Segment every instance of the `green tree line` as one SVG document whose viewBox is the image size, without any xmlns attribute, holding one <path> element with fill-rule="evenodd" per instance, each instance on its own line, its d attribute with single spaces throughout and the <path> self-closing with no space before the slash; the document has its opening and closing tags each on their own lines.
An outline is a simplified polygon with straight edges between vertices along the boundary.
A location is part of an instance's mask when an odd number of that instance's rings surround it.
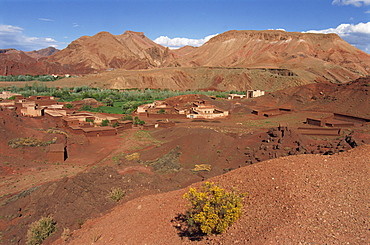
<svg viewBox="0 0 370 245">
<path fill-rule="evenodd" d="M 69 87 L 60 88 L 53 86 L 49 87 L 43 83 L 36 83 L 36 82 L 31 85 L 26 84 L 22 87 L 12 85 L 5 88 L 0 88 L 0 92 L 6 90 L 24 95 L 26 97 L 33 95 L 46 96 L 53 96 L 62 102 L 68 102 L 81 100 L 87 98 L 93 98 L 111 108 L 84 108 L 87 109 L 94 110 L 100 112 L 104 112 L 117 113 L 117 107 L 119 107 L 120 113 L 129 114 L 133 112 L 137 107 L 143 104 L 150 103 L 156 100 L 162 100 L 176 96 L 190 94 L 203 94 L 220 98 L 226 98 L 229 93 L 239 93 L 235 91 L 222 92 L 218 91 L 200 91 L 194 90 L 176 91 L 165 89 L 127 89 L 123 90 L 94 88 L 86 85 L 78 87 L 74 87 L 68 88 Z"/>
</svg>

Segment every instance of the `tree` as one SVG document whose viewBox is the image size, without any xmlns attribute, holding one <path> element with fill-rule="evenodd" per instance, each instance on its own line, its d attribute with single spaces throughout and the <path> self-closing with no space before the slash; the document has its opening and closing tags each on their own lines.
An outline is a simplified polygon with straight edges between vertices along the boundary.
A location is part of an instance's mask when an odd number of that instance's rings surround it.
<svg viewBox="0 0 370 245">
<path fill-rule="evenodd" d="M 119 124 L 120 123 L 116 122 L 111 126 L 115 128 L 119 126 Z"/>
<path fill-rule="evenodd" d="M 122 107 L 123 113 L 127 114 L 131 114 L 139 105 L 138 102 L 134 101 L 129 101 L 125 103 L 124 103 Z"/>
<path fill-rule="evenodd" d="M 102 102 L 106 104 L 106 106 L 113 107 L 114 101 L 113 97 L 112 96 L 108 96 L 108 97 L 102 100 Z"/>
<path fill-rule="evenodd" d="M 141 120 L 137 117 L 135 117 L 133 123 L 135 126 L 140 125 L 144 125 L 145 123 L 145 121 Z"/>
<path fill-rule="evenodd" d="M 101 126 L 108 126 L 110 122 L 108 119 L 104 119 L 103 121 L 102 119 Z"/>
<path fill-rule="evenodd" d="M 84 104 L 81 108 L 82 111 L 91 111 L 92 110 L 92 106 L 90 105 L 88 105 Z"/>
<path fill-rule="evenodd" d="M 158 111 L 156 112 L 159 114 L 165 114 L 165 110 L 163 108 Z"/>
<path fill-rule="evenodd" d="M 128 120 L 132 121 L 133 119 L 133 117 L 131 115 L 127 114 L 120 119 L 124 121 L 126 120 Z"/>
<path fill-rule="evenodd" d="M 85 121 L 88 122 L 92 122 L 93 124 L 94 120 L 90 118 L 86 118 Z"/>
<path fill-rule="evenodd" d="M 73 104 L 68 103 L 66 105 L 65 103 L 65 107 L 68 109 L 70 109 L 74 108 Z"/>
</svg>

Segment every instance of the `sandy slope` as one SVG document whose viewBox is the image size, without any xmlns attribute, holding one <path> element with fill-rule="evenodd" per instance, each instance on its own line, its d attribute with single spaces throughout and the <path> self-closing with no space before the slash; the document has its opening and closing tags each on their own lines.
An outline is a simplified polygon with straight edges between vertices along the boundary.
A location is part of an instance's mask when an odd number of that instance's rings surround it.
<svg viewBox="0 0 370 245">
<path fill-rule="evenodd" d="M 369 244 L 370 240 L 369 223 L 369 169 L 370 159 L 369 155 L 370 145 L 364 145 L 350 151 L 330 156 L 310 155 L 304 155 L 285 157 L 263 162 L 238 169 L 210 180 L 229 190 L 234 189 L 240 192 L 249 192 L 244 201 L 244 215 L 224 234 L 210 237 L 198 242 L 191 242 L 186 238 L 180 238 L 175 227 L 179 223 L 171 221 L 179 214 L 185 212 L 185 202 L 181 197 L 189 188 L 166 193 L 138 198 L 118 206 L 110 213 L 99 218 L 87 221 L 66 243 L 71 244 L 193 244 Z M 59 240 L 54 244 L 65 244 L 63 240 Z"/>
</svg>

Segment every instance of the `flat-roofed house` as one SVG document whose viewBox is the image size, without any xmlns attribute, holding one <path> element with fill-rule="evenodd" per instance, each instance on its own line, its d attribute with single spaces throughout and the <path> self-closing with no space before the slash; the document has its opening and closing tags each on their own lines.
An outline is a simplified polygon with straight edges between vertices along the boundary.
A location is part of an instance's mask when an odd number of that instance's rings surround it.
<svg viewBox="0 0 370 245">
<path fill-rule="evenodd" d="M 114 128 L 110 126 L 105 126 L 101 127 L 96 127 L 82 128 L 83 133 L 84 131 L 85 136 L 90 137 L 95 137 L 110 136 L 114 136 L 117 134 L 117 130 Z"/>
<path fill-rule="evenodd" d="M 49 162 L 64 162 L 67 158 L 67 154 L 66 147 L 64 144 L 60 143 L 56 144 L 51 144 L 49 145 L 49 149 L 47 153 L 47 157 Z"/>
</svg>

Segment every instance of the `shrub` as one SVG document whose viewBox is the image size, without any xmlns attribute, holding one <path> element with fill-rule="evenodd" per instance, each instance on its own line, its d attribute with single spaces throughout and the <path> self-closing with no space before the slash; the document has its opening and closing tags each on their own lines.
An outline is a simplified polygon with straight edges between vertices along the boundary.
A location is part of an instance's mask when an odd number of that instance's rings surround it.
<svg viewBox="0 0 370 245">
<path fill-rule="evenodd" d="M 120 123 L 116 122 L 111 126 L 115 128 L 119 126 L 119 124 Z"/>
<path fill-rule="evenodd" d="M 158 111 L 156 112 L 159 114 L 165 114 L 166 111 L 162 108 L 163 109 L 161 109 Z"/>
<path fill-rule="evenodd" d="M 45 146 L 52 143 L 56 143 L 51 141 L 44 142 L 40 140 L 33 138 L 29 137 L 27 138 L 16 138 L 8 141 L 8 144 L 11 148 L 16 149 L 16 148 L 25 146 L 36 147 Z"/>
<path fill-rule="evenodd" d="M 124 121 L 127 120 L 133 120 L 133 117 L 131 115 L 127 114 L 120 119 Z"/>
<path fill-rule="evenodd" d="M 63 241 L 67 241 L 71 236 L 72 234 L 69 228 L 64 228 L 62 234 L 61 233 L 61 238 Z"/>
<path fill-rule="evenodd" d="M 56 230 L 56 223 L 53 219 L 52 217 L 42 217 L 41 219 L 30 224 L 29 228 L 27 232 L 27 243 L 28 245 L 32 245 L 41 244 L 45 239 L 53 234 Z"/>
<path fill-rule="evenodd" d="M 65 103 L 65 107 L 68 109 L 70 109 L 74 108 L 73 104 L 68 103 L 66 105 Z"/>
<path fill-rule="evenodd" d="M 135 117 L 133 121 L 133 123 L 135 126 L 140 125 L 144 125 L 145 123 L 146 122 L 142 120 L 137 117 Z"/>
<path fill-rule="evenodd" d="M 92 106 L 91 105 L 87 105 L 85 104 L 81 107 L 81 111 L 91 111 L 92 110 Z"/>
<path fill-rule="evenodd" d="M 139 160 L 140 158 L 140 154 L 136 152 L 137 153 L 133 153 L 129 155 L 127 155 L 125 156 L 126 160 L 131 161 Z"/>
<path fill-rule="evenodd" d="M 237 194 L 233 192 L 228 192 L 212 183 L 206 182 L 201 188 L 200 192 L 197 192 L 196 188 L 190 188 L 189 192 L 184 194 L 183 198 L 187 199 L 190 203 L 188 204 L 189 208 L 186 214 L 186 219 L 188 226 L 188 230 L 189 234 L 199 234 L 206 235 L 222 233 L 235 221 L 239 218 L 242 212 L 242 198 L 244 195 Z"/>
<path fill-rule="evenodd" d="M 124 196 L 124 193 L 122 189 L 120 188 L 112 188 L 108 195 L 109 198 L 114 201 L 117 202 Z"/>
<path fill-rule="evenodd" d="M 104 119 L 104 121 L 103 119 L 100 126 L 108 126 L 110 122 L 108 119 Z"/>
</svg>

